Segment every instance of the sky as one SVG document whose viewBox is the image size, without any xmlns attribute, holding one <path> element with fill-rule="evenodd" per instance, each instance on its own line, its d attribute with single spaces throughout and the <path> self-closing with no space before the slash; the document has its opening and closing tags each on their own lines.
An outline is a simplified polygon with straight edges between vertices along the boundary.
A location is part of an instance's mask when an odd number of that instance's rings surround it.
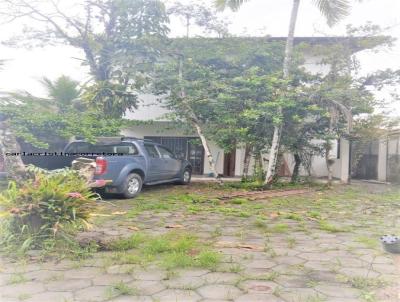
<svg viewBox="0 0 400 302">
<path fill-rule="evenodd" d="M 43 95 L 44 92 L 38 84 L 38 80 L 44 76 L 54 79 L 63 74 L 80 81 L 86 81 L 88 77 L 87 71 L 81 64 L 82 52 L 65 45 L 28 49 L 18 49 L 5 47 L 0 45 L 0 59 L 7 59 L 6 63 L 0 73 L 0 91 L 25 90 L 38 95 Z M 330 29 L 317 9 L 313 4 L 313 0 L 301 0 L 295 36 L 337 36 L 344 35 L 347 23 L 355 26 L 364 25 L 368 21 L 383 27 L 382 34 L 389 35 L 400 40 L 400 0 L 364 0 L 360 2 L 353 0 L 352 12 L 340 24 Z M 286 36 L 290 15 L 292 0 L 251 0 L 243 5 L 238 12 L 227 11 L 221 14 L 227 20 L 231 21 L 230 32 L 236 35 L 242 35 L 261 36 L 265 35 L 276 36 Z M 392 49 L 379 52 L 363 51 L 357 55 L 362 65 L 361 73 L 366 74 L 381 69 L 391 68 L 400 70 L 400 44 L 398 40 Z M 22 23 L 17 23 L 0 27 L 0 41 L 6 39 L 22 29 Z M 186 33 L 183 24 L 177 19 L 171 19 L 171 36 L 182 36 Z M 391 105 L 391 115 L 400 115 L 400 102 Z M 387 97 L 390 91 L 379 95 L 379 97 Z M 174 0 L 165 0 L 167 5 L 173 4 Z M 207 0 L 202 2 L 210 4 L 212 0 Z M 191 0 L 181 0 L 183 4 Z"/>
</svg>

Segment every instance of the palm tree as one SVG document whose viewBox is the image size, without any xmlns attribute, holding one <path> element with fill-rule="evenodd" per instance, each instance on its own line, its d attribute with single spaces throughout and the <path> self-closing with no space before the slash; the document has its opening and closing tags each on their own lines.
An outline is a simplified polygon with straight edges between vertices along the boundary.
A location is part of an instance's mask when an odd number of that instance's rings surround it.
<svg viewBox="0 0 400 302">
<path fill-rule="evenodd" d="M 332 26 L 348 15 L 350 7 L 349 0 L 312 0 L 314 4 L 318 7 L 322 15 L 326 17 L 328 26 Z M 293 0 L 291 15 L 289 25 L 289 30 L 286 43 L 283 67 L 283 77 L 287 79 L 290 75 L 290 66 L 292 65 L 293 43 L 300 0 Z M 274 132 L 269 155 L 269 161 L 265 180 L 266 184 L 270 184 L 275 174 L 283 124 L 281 123 L 274 126 Z M 227 7 L 234 11 L 238 10 L 242 4 L 250 0 L 215 0 L 215 3 L 218 9 L 223 10 L 227 8 Z M 282 109 L 278 108 L 278 114 L 281 115 Z"/>
<path fill-rule="evenodd" d="M 80 92 L 78 89 L 79 82 L 76 81 L 67 76 L 63 75 L 53 81 L 44 76 L 40 82 L 46 90 L 47 96 L 53 100 L 60 109 L 62 111 L 67 107 L 73 106 L 73 101 L 79 98 Z"/>
<path fill-rule="evenodd" d="M 0 108 L 18 104 L 33 104 L 38 107 L 42 111 L 65 112 L 67 108 L 74 106 L 74 101 L 78 99 L 80 93 L 78 89 L 78 83 L 66 76 L 62 76 L 53 81 L 43 77 L 41 81 L 46 91 L 47 98 L 36 97 L 28 92 L 16 92 L 0 94 Z M 3 160 L 8 176 L 19 183 L 23 182 L 27 176 L 25 166 L 20 156 L 7 156 L 7 154 L 18 153 L 20 149 L 16 136 L 10 125 L 10 121 L 8 117 L 0 112 L 0 157 Z M 2 64 L 0 59 L 0 69 Z"/>
</svg>

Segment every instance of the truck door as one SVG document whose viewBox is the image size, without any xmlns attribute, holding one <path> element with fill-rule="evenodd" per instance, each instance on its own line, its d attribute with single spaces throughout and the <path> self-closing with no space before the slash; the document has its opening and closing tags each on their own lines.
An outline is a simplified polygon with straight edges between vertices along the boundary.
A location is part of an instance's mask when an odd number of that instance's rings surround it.
<svg viewBox="0 0 400 302">
<path fill-rule="evenodd" d="M 163 146 L 157 145 L 157 147 L 161 156 L 166 175 L 167 175 L 167 179 L 170 179 L 178 177 L 178 175 L 181 169 L 181 161 L 177 159 L 173 153 L 169 150 Z"/>
<path fill-rule="evenodd" d="M 144 146 L 148 155 L 148 160 L 147 177 L 147 181 L 151 181 L 149 182 L 163 180 L 167 179 L 166 171 L 165 170 L 163 166 L 163 162 L 158 151 L 155 146 L 156 145 L 150 144 L 146 144 L 145 142 Z"/>
</svg>

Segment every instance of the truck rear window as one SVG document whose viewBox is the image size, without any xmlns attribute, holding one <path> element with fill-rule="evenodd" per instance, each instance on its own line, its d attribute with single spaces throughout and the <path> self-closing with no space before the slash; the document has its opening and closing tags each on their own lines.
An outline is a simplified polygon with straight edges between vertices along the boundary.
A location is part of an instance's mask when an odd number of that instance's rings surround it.
<svg viewBox="0 0 400 302">
<path fill-rule="evenodd" d="M 92 144 L 81 142 L 77 143 L 73 143 L 64 151 L 70 153 L 93 153 L 100 154 L 102 153 L 132 155 L 137 155 L 138 151 L 135 145 L 127 143 L 111 144 Z"/>
</svg>

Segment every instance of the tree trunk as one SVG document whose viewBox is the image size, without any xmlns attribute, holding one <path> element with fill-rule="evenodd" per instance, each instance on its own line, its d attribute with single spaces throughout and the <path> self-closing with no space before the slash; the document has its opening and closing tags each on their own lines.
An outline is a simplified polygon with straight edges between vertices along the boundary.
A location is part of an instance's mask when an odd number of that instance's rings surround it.
<svg viewBox="0 0 400 302">
<path fill-rule="evenodd" d="M 293 170 L 293 172 L 291 178 L 291 182 L 294 183 L 298 181 L 300 168 L 301 164 L 301 158 L 298 153 L 295 153 L 294 156 L 295 164 Z"/>
<path fill-rule="evenodd" d="M 20 148 L 15 136 L 14 135 L 11 130 L 8 121 L 0 121 L 0 152 L 4 160 L 5 169 L 7 173 L 8 177 L 14 180 L 18 183 L 23 182 L 27 177 L 27 175 L 24 163 L 22 161 L 21 156 L 12 154 L 20 152 Z"/>
<path fill-rule="evenodd" d="M 325 151 L 325 157 L 328 174 L 327 176 L 328 178 L 328 185 L 331 186 L 332 184 L 333 177 L 332 166 L 333 162 L 331 158 L 330 160 L 330 154 L 331 148 L 330 141 L 328 141 L 326 142 Z"/>
<path fill-rule="evenodd" d="M 196 115 L 190 105 L 187 101 L 184 87 L 183 82 L 183 59 L 181 56 L 179 59 L 179 75 L 180 87 L 181 91 L 180 91 L 182 102 L 186 112 L 186 116 L 187 120 L 191 122 L 195 128 L 199 136 L 206 154 L 211 172 L 213 173 L 215 179 L 219 184 L 223 184 L 222 180 L 217 172 L 214 160 L 208 144 L 207 140 L 204 135 L 201 127 Z"/>
<path fill-rule="evenodd" d="M 283 67 L 283 76 L 285 79 L 289 77 L 290 73 L 290 68 L 292 63 L 293 43 L 299 6 L 300 4 L 300 0 L 293 0 L 293 4 L 292 9 L 290 21 L 288 37 L 286 42 L 285 55 Z M 274 126 L 274 131 L 273 138 L 269 155 L 269 161 L 265 180 L 266 184 L 270 184 L 273 180 L 273 178 L 276 172 L 277 159 L 279 151 L 281 137 L 282 131 L 282 123 Z M 282 108 L 278 108 L 278 115 L 282 115 Z"/>
<path fill-rule="evenodd" d="M 339 117 L 338 114 L 337 110 L 333 107 L 331 107 L 329 111 L 330 111 L 329 132 L 328 139 L 326 140 L 325 147 L 325 158 L 327 169 L 328 175 L 328 185 L 331 186 L 332 184 L 333 177 L 332 166 L 334 162 L 330 157 L 330 153 L 332 148 L 331 145 L 331 140 L 334 134 L 334 127 L 337 123 Z"/>
<path fill-rule="evenodd" d="M 251 156 L 251 148 L 250 146 L 246 144 L 245 148 L 244 161 L 243 170 L 242 175 L 243 173 L 243 178 L 246 179 L 248 178 L 248 174 L 250 162 Z"/>
</svg>

